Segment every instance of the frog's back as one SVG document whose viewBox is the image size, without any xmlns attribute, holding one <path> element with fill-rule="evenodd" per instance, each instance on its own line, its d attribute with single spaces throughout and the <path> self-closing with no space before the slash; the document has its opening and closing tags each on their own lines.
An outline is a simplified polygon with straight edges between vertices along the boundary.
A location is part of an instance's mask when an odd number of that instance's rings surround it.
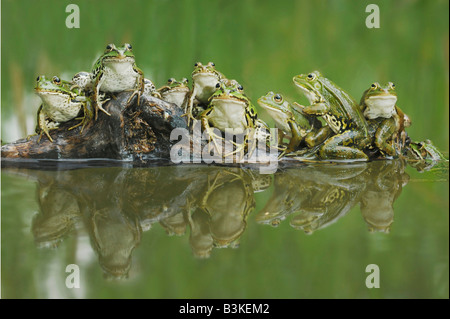
<svg viewBox="0 0 450 319">
<path fill-rule="evenodd" d="M 355 126 L 361 129 L 363 129 L 367 132 L 368 125 L 360 108 L 359 105 L 353 97 L 351 96 L 344 90 L 339 87 L 334 83 L 326 78 L 323 78 L 323 83 L 328 89 L 329 94 L 331 95 L 329 98 L 330 101 L 334 100 L 336 101 L 335 106 L 339 107 L 334 111 L 340 116 L 354 123 Z"/>
</svg>

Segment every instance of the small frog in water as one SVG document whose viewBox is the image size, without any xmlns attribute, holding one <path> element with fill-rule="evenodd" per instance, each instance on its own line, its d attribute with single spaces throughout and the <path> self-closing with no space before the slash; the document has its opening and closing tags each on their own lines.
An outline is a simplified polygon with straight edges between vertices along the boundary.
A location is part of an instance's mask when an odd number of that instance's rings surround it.
<svg viewBox="0 0 450 319">
<path fill-rule="evenodd" d="M 80 123 L 68 129 L 70 130 L 81 125 L 82 125 L 81 133 L 86 124 L 92 117 L 92 112 L 90 108 L 90 99 L 83 95 L 79 95 L 80 91 L 74 90 L 70 90 L 71 83 L 60 79 L 55 75 L 50 81 L 44 76 L 38 76 L 35 90 L 36 94 L 40 97 L 43 103 L 39 108 L 37 115 L 37 120 L 36 133 L 41 135 L 44 134 L 53 142 L 48 130 L 57 128 L 60 123 L 67 122 L 76 118 L 83 108 L 84 113 Z"/>
<path fill-rule="evenodd" d="M 291 152 L 296 150 L 307 135 L 307 134 L 316 129 L 321 127 L 321 123 L 316 118 L 309 116 L 303 114 L 294 109 L 288 101 L 284 99 L 282 95 L 277 93 L 270 92 L 263 96 L 257 100 L 258 104 L 266 110 L 275 122 L 276 127 L 284 133 L 280 135 L 279 142 L 281 142 L 284 135 L 290 138 L 289 144 L 283 154 Z M 320 143 L 324 141 L 321 139 Z"/>
<path fill-rule="evenodd" d="M 297 103 L 293 103 L 302 113 L 321 117 L 326 121 L 328 125 L 318 131 L 316 135 L 322 137 L 333 135 L 325 141 L 319 152 L 321 159 L 343 159 L 368 160 L 368 156 L 361 150 L 370 142 L 367 123 L 358 105 L 354 99 L 342 89 L 317 71 L 311 73 L 298 75 L 293 78 L 294 83 L 306 96 L 311 104 L 310 106 L 302 106 Z"/>
<path fill-rule="evenodd" d="M 143 72 L 136 66 L 135 57 L 132 51 L 132 46 L 126 42 L 122 47 L 117 47 L 113 44 L 108 44 L 104 53 L 95 63 L 92 72 L 94 97 L 93 98 L 95 105 L 95 119 L 98 115 L 98 110 L 102 110 L 105 114 L 110 115 L 107 111 L 103 109 L 100 97 L 100 92 L 115 93 L 127 90 L 132 90 L 134 91 L 127 102 L 128 105 L 136 94 L 140 103 L 140 95 L 144 92 L 145 85 Z"/>
<path fill-rule="evenodd" d="M 411 124 L 409 119 L 396 104 L 397 100 L 397 94 L 395 90 L 395 85 L 391 82 L 383 86 L 378 83 L 373 83 L 363 94 L 360 103 L 360 107 L 368 121 L 371 136 L 373 136 L 373 144 L 382 152 L 392 156 L 398 155 L 399 152 L 395 149 L 395 143 L 401 147 L 405 144 L 406 133 L 403 129 Z M 399 143 L 401 139 L 403 142 Z"/>
<path fill-rule="evenodd" d="M 180 81 L 178 81 L 174 78 L 170 78 L 165 86 L 158 89 L 162 99 L 167 102 L 176 104 L 177 106 L 182 107 L 184 102 L 190 91 L 188 84 L 188 79 L 184 78 Z"/>
<path fill-rule="evenodd" d="M 195 120 L 193 113 L 194 106 L 198 104 L 208 105 L 209 99 L 216 90 L 216 84 L 226 78 L 223 74 L 215 69 L 215 65 L 213 62 L 209 62 L 207 65 L 203 65 L 200 61 L 194 64 L 194 69 L 192 73 L 193 86 L 184 104 L 185 114 L 188 118 L 187 120 L 189 125 L 191 120 Z"/>
</svg>

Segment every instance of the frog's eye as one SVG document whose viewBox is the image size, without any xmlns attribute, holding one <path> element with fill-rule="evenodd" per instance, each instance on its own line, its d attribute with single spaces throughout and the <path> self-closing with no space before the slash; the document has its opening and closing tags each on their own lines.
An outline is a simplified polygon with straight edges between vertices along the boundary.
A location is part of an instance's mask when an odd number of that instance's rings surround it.
<svg viewBox="0 0 450 319">
<path fill-rule="evenodd" d="M 125 46 L 127 49 L 131 51 L 132 49 L 132 45 L 127 43 L 126 42 Z"/>
<path fill-rule="evenodd" d="M 106 46 L 106 50 L 108 51 L 111 51 L 113 48 L 113 44 L 109 44 Z"/>
<path fill-rule="evenodd" d="M 60 81 L 59 77 L 55 76 L 52 78 L 53 83 L 58 84 L 60 84 L 61 80 Z"/>
<path fill-rule="evenodd" d="M 372 83 L 371 86 L 372 89 L 376 89 L 378 86 L 378 84 L 376 83 Z"/>
<path fill-rule="evenodd" d="M 200 62 L 198 62 L 193 65 L 196 67 L 202 66 L 202 63 Z"/>
<path fill-rule="evenodd" d="M 282 96 L 280 94 L 276 94 L 274 97 L 274 101 L 279 103 L 280 102 L 282 101 Z"/>
<path fill-rule="evenodd" d="M 307 79 L 310 80 L 314 80 L 316 76 L 315 75 L 314 73 L 310 73 L 309 75 L 308 73 Z"/>
<path fill-rule="evenodd" d="M 238 90 L 242 91 L 244 89 L 242 85 L 239 85 L 238 88 Z"/>
<path fill-rule="evenodd" d="M 220 83 L 217 83 L 215 87 L 218 88 L 220 88 Z"/>
<path fill-rule="evenodd" d="M 395 84 L 391 82 L 389 82 L 389 85 L 391 89 L 395 89 Z"/>
<path fill-rule="evenodd" d="M 171 83 L 175 81 L 175 79 L 173 78 L 169 78 L 168 81 L 168 83 Z"/>
<path fill-rule="evenodd" d="M 184 83 L 188 83 L 189 82 L 187 78 L 183 78 L 182 81 Z"/>
<path fill-rule="evenodd" d="M 41 77 L 39 75 L 36 80 L 36 81 L 40 81 Z"/>
<path fill-rule="evenodd" d="M 211 66 L 215 66 L 215 63 L 211 62 L 207 63 Z"/>
</svg>

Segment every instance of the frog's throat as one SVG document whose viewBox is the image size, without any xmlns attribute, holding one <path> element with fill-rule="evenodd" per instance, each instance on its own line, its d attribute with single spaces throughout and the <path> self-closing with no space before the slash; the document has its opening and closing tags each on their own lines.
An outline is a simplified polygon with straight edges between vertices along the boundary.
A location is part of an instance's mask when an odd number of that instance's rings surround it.
<svg viewBox="0 0 450 319">
<path fill-rule="evenodd" d="M 200 72 L 202 73 L 197 73 L 192 75 L 193 81 L 194 81 L 196 85 L 205 86 L 210 86 L 215 87 L 219 80 L 219 78 L 216 73 L 206 72 Z"/>
<path fill-rule="evenodd" d="M 280 109 L 270 106 L 270 105 L 259 102 L 260 105 L 265 109 L 278 125 L 282 126 L 283 127 L 279 127 L 285 132 L 290 132 L 290 129 L 287 123 L 289 117 L 288 113 L 291 113 L 287 110 L 284 111 L 284 112 Z"/>
<path fill-rule="evenodd" d="M 301 85 L 296 84 L 296 86 L 300 89 L 311 104 L 313 104 L 317 102 L 318 101 L 322 100 L 322 96 L 315 90 L 311 88 L 305 87 Z"/>
<path fill-rule="evenodd" d="M 377 96 L 371 97 L 366 99 L 365 102 L 367 106 L 366 110 L 364 112 L 364 116 L 369 119 L 374 119 L 380 117 L 386 118 L 390 118 L 395 112 L 395 105 L 398 97 L 392 95 L 388 96 Z"/>
</svg>

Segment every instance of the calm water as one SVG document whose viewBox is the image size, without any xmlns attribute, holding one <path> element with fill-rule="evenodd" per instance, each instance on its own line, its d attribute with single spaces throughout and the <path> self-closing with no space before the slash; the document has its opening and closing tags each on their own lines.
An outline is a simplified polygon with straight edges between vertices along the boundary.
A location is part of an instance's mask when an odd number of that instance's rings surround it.
<svg viewBox="0 0 450 319">
<path fill-rule="evenodd" d="M 362 164 L 304 166 L 280 170 L 272 175 L 260 175 L 256 170 L 208 166 L 175 166 L 140 168 L 113 167 L 49 170 L 6 168 L 2 172 L 2 298 L 88 297 L 214 298 L 448 298 L 449 275 L 448 164 L 442 168 L 420 173 L 398 161 L 380 161 Z M 377 264 L 380 270 L 380 289 L 368 289 L 365 284 L 368 264 Z M 66 288 L 66 267 L 74 263 L 80 268 L 80 289 Z"/>
</svg>

